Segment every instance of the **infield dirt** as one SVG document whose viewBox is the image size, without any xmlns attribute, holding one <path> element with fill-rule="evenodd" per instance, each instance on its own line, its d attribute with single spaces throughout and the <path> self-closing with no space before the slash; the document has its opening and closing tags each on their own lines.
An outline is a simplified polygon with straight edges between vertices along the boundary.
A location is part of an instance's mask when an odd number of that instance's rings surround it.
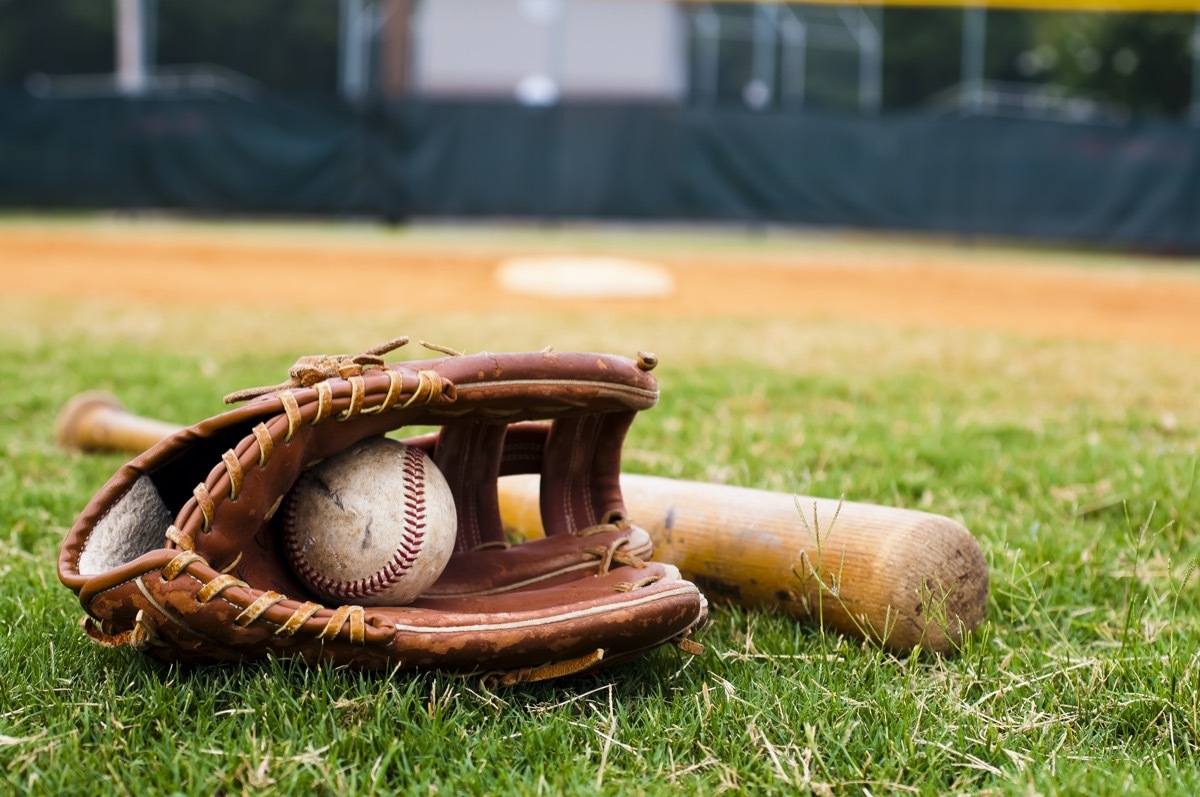
<svg viewBox="0 0 1200 797">
<path fill-rule="evenodd" d="M 673 231 L 668 235 L 610 235 L 497 231 L 475 228 L 460 236 L 452 229 L 358 235 L 310 233 L 304 226 L 271 226 L 257 233 L 240 226 L 122 222 L 78 224 L 28 222 L 0 224 L 0 290 L 9 295 L 88 297 L 167 303 L 382 310 L 417 301 L 429 311 L 443 306 L 461 311 L 566 312 L 603 309 L 607 312 L 861 320 L 906 326 L 997 330 L 1035 336 L 1118 341 L 1200 350 L 1200 273 L 1192 262 L 1103 254 L 1070 254 L 868 238 L 787 235 L 761 240 L 735 233 Z M 571 252 L 618 254 L 657 261 L 673 272 L 678 290 L 673 298 L 649 300 L 561 301 L 505 295 L 495 286 L 494 271 L 504 257 Z"/>
</svg>

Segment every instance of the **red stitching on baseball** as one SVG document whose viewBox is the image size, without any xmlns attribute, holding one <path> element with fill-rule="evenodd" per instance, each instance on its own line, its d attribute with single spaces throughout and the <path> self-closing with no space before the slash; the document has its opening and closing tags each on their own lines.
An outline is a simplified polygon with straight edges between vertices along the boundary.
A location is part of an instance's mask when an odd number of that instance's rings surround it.
<svg viewBox="0 0 1200 797">
<path fill-rule="evenodd" d="M 402 475 L 407 496 L 403 503 L 403 523 L 406 534 L 398 546 L 393 558 L 374 574 L 354 581 L 336 581 L 315 571 L 303 554 L 295 531 L 295 498 L 287 500 L 284 512 L 284 532 L 286 551 L 294 569 L 310 584 L 314 584 L 325 593 L 340 598 L 362 598 L 377 594 L 399 582 L 411 568 L 419 554 L 424 540 L 426 523 L 425 480 L 424 456 L 420 449 L 408 446 L 403 456 Z M 309 474 L 305 474 L 297 483 L 298 487 Z"/>
</svg>

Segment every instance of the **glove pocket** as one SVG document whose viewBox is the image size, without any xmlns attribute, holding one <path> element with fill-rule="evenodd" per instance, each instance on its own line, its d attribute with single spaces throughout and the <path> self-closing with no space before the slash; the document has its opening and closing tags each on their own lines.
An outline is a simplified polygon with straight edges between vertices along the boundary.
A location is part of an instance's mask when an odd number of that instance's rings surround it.
<svg viewBox="0 0 1200 797">
<path fill-rule="evenodd" d="M 413 606 L 386 610 L 395 623 L 391 655 L 410 666 L 459 670 L 507 671 L 591 659 L 588 671 L 687 636 L 704 622 L 708 605 L 694 584 L 680 579 L 675 569 L 657 564 L 643 568 L 616 568 L 607 576 L 558 586 L 501 595 L 461 598 L 423 599 Z"/>
</svg>

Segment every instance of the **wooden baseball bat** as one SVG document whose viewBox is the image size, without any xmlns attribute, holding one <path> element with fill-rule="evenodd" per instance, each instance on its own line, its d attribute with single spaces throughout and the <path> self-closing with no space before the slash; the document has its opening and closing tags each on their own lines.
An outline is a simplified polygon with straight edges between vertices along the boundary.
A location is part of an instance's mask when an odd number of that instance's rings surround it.
<svg viewBox="0 0 1200 797">
<path fill-rule="evenodd" d="M 182 427 L 176 425 L 131 414 L 112 394 L 98 391 L 89 391 L 75 396 L 64 405 L 57 418 L 55 432 L 58 445 L 64 449 L 93 452 L 119 452 L 139 454 Z"/>
<path fill-rule="evenodd" d="M 711 598 L 751 607 L 771 607 L 852 636 L 868 639 L 900 654 L 920 649 L 950 653 L 984 620 L 988 591 L 987 563 L 978 541 L 958 521 L 926 512 L 717 484 L 622 473 L 622 490 L 630 519 L 649 532 L 655 543 L 655 560 L 675 565 Z M 69 401 L 62 411 L 57 428 L 59 443 L 67 448 L 89 451 L 115 450 L 138 454 L 180 427 L 130 414 L 110 395 L 89 392 Z M 537 474 L 502 477 L 499 490 L 501 517 L 509 531 L 526 539 L 542 535 Z"/>
<path fill-rule="evenodd" d="M 768 606 L 853 636 L 869 639 L 906 654 L 918 647 L 946 654 L 960 646 L 964 635 L 979 626 L 985 614 L 988 590 L 987 562 L 979 543 L 962 524 L 944 516 L 912 510 L 802 496 L 751 488 L 622 473 L 621 488 L 630 519 L 650 533 L 655 543 L 654 560 L 676 565 L 685 577 L 697 583 L 708 597 L 752 607 Z M 537 475 L 505 476 L 500 483 L 500 509 L 507 528 L 528 537 L 541 533 Z"/>
</svg>

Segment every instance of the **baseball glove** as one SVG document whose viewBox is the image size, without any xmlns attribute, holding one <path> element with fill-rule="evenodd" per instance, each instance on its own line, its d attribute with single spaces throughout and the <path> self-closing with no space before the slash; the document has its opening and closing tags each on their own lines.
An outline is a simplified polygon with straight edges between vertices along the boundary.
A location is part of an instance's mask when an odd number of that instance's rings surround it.
<svg viewBox="0 0 1200 797">
<path fill-rule="evenodd" d="M 624 437 L 637 412 L 654 406 L 658 395 L 652 354 L 634 360 L 608 355 L 553 352 L 464 355 L 436 347 L 436 360 L 386 364 L 381 356 L 408 341 L 402 338 L 358 355 L 301 357 L 285 384 L 229 395 L 225 401 L 248 403 L 171 435 L 120 469 L 84 509 L 62 546 L 57 572 L 87 611 L 82 626 L 92 638 L 106 645 L 128 645 L 163 661 L 210 662 L 285 656 L 368 669 L 434 669 L 482 675 L 491 683 L 512 684 L 594 671 L 669 642 L 697 653 L 690 636 L 706 620 L 707 604 L 700 591 L 672 566 L 651 562 L 651 537 L 627 519 L 618 481 Z M 277 508 L 306 469 L 360 441 L 411 425 L 438 426 L 438 431 L 404 441 L 425 451 L 441 469 L 453 493 L 458 521 L 456 549 L 439 579 L 413 603 L 401 606 L 325 605 L 305 588 L 286 563 Z M 498 511 L 497 477 L 511 473 L 540 473 L 545 538 L 508 544 Z"/>
</svg>

